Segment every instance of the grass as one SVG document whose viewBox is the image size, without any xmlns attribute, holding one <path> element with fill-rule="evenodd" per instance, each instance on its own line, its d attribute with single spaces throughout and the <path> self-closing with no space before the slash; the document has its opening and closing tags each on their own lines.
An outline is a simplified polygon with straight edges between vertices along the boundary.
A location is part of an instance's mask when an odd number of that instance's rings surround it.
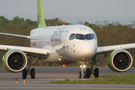
<svg viewBox="0 0 135 90">
<path fill-rule="evenodd" d="M 73 80 L 67 79 L 63 80 L 59 80 L 50 82 L 50 84 L 135 84 L 135 74 L 130 74 L 128 75 L 100 75 L 100 77 L 98 78 L 94 78 L 94 76 L 90 76 L 92 77 L 90 79 L 80 80 L 82 79 L 75 80 L 77 79 Z"/>
</svg>

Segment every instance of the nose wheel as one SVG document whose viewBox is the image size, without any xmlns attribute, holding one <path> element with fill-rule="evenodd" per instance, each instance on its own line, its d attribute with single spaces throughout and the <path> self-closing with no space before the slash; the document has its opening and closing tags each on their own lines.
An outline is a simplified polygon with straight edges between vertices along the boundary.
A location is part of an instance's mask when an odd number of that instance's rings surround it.
<svg viewBox="0 0 135 90">
<path fill-rule="evenodd" d="M 82 76 L 82 72 L 80 70 L 79 72 L 79 78 L 83 77 Z"/>
<path fill-rule="evenodd" d="M 95 62 L 96 61 L 95 56 L 94 56 L 91 61 L 88 62 L 90 63 L 92 65 L 90 66 L 92 67 L 88 68 L 85 67 L 87 66 L 83 63 L 86 63 L 88 61 L 80 61 L 81 64 L 80 67 L 82 71 L 79 72 L 79 77 L 80 79 L 83 75 L 85 79 L 86 78 L 91 78 L 89 77 L 93 74 L 95 77 L 96 78 L 100 77 L 99 76 L 99 69 L 97 68 L 94 69 L 94 65 L 96 65 Z M 86 70 L 87 71 L 83 71 L 84 68 L 86 68 Z"/>
</svg>

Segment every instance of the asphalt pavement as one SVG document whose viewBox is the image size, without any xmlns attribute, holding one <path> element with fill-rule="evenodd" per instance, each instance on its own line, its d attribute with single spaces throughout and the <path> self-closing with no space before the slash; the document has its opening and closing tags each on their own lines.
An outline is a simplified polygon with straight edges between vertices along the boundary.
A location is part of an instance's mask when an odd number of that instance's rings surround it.
<svg viewBox="0 0 135 90">
<path fill-rule="evenodd" d="M 72 79 L 79 79 L 79 71 L 82 70 L 78 67 L 35 67 L 36 73 L 36 77 L 35 79 L 31 79 L 29 75 L 26 80 L 23 80 L 22 77 L 22 73 L 10 73 L 6 71 L 3 67 L 0 67 L 0 90 L 135 90 L 135 85 L 125 84 L 48 84 L 48 82 L 53 81 L 59 80 Z M 100 75 L 105 74 L 135 74 L 135 68 L 131 68 L 129 71 L 122 73 L 117 73 L 112 71 L 107 67 L 99 67 Z M 16 83 L 15 79 L 16 80 L 17 78 L 17 83 Z"/>
</svg>

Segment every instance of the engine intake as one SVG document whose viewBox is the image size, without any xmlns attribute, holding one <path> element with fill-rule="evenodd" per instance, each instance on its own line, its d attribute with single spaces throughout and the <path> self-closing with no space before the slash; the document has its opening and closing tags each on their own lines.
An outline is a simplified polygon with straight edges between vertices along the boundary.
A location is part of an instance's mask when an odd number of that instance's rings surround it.
<svg viewBox="0 0 135 90">
<path fill-rule="evenodd" d="M 26 56 L 25 53 L 19 50 L 15 49 L 8 51 L 3 57 L 2 61 L 3 63 L 4 68 L 8 71 L 11 72 L 19 72 L 23 70 L 26 66 L 28 61 Z"/>
<path fill-rule="evenodd" d="M 122 49 L 118 49 L 114 51 L 109 55 L 108 60 L 108 65 L 111 70 L 118 72 L 122 72 L 126 71 L 130 69 L 133 63 L 133 58 L 131 54 L 127 51 Z"/>
</svg>

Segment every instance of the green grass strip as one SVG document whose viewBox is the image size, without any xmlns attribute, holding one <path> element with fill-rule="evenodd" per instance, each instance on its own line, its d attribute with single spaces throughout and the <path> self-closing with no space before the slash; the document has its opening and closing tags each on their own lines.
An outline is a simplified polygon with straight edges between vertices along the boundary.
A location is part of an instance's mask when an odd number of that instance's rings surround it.
<svg viewBox="0 0 135 90">
<path fill-rule="evenodd" d="M 94 78 L 94 75 L 93 77 L 92 75 L 90 79 L 79 79 L 75 80 L 77 79 L 73 80 L 67 79 L 63 80 L 59 80 L 50 82 L 50 84 L 135 84 L 135 74 L 131 74 L 127 75 L 100 75 L 100 77 L 98 78 Z"/>
</svg>

